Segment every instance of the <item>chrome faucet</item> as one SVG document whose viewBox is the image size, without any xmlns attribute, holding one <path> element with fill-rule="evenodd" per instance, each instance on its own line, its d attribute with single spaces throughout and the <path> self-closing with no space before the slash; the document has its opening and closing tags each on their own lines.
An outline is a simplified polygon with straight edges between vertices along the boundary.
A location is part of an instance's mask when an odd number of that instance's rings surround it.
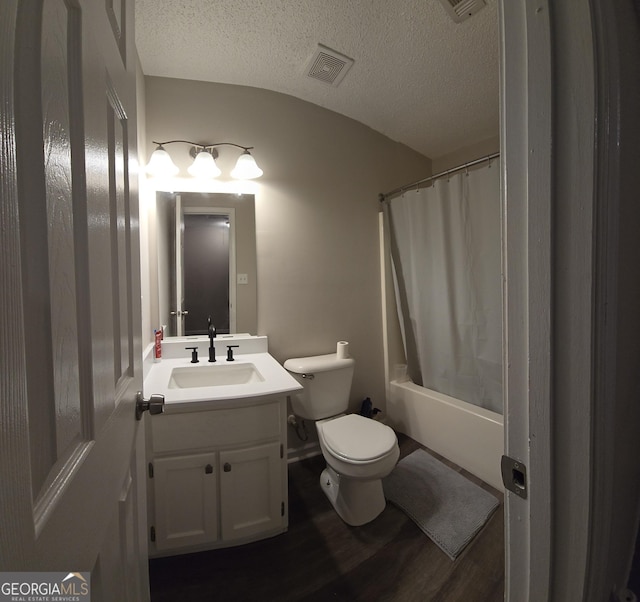
<svg viewBox="0 0 640 602">
<path fill-rule="evenodd" d="M 210 315 L 208 318 L 208 334 L 210 342 L 209 351 L 209 362 L 216 362 L 215 355 L 214 339 L 216 336 L 216 328 L 212 323 Z"/>
</svg>

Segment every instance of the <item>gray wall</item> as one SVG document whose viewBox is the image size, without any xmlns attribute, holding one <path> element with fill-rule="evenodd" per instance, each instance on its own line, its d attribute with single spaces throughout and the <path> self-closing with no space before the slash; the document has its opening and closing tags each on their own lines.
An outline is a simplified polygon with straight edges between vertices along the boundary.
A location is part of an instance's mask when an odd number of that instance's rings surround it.
<svg viewBox="0 0 640 602">
<path fill-rule="evenodd" d="M 256 182 L 256 230 L 258 265 L 258 334 L 269 335 L 270 352 L 281 362 L 291 357 L 334 352 L 337 340 L 348 340 L 357 363 L 352 394 L 352 409 L 356 409 L 363 398 L 369 395 L 377 406 L 384 407 L 384 388 L 377 194 L 431 173 L 431 160 L 355 121 L 293 97 L 256 88 L 152 77 L 146 77 L 146 155 L 141 155 L 141 163 L 147 162 L 152 140 L 186 139 L 198 142 L 231 142 L 256 147 L 252 152 L 265 175 Z M 173 145 L 167 148 L 183 173 L 190 162 L 187 145 Z M 221 147 L 218 162 L 224 174 L 229 172 L 238 154 L 231 148 Z"/>
</svg>

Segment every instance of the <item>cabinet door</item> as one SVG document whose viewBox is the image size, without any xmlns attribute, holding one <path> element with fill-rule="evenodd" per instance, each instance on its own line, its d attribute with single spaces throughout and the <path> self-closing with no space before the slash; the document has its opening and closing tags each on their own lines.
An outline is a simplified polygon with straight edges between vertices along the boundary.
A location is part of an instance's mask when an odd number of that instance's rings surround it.
<svg viewBox="0 0 640 602">
<path fill-rule="evenodd" d="M 212 452 L 200 454 L 168 457 L 154 460 L 154 484 L 156 549 L 165 550 L 190 546 L 216 541 L 218 536 L 217 521 L 216 480 L 216 454 Z"/>
<path fill-rule="evenodd" d="M 236 450 L 220 452 L 221 510 L 221 519 L 222 539 L 226 541 L 253 536 L 260 533 L 284 528 L 284 513 L 283 473 L 280 442 L 276 441 L 269 443 Z"/>
</svg>

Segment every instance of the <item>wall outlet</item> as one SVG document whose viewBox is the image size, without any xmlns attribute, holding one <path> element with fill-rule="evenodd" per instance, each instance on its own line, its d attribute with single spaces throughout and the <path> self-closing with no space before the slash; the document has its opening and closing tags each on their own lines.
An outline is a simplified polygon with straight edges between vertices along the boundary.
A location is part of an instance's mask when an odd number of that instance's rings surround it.
<svg viewBox="0 0 640 602">
<path fill-rule="evenodd" d="M 244 285 L 248 284 L 248 274 L 237 274 L 237 284 L 240 285 Z"/>
</svg>

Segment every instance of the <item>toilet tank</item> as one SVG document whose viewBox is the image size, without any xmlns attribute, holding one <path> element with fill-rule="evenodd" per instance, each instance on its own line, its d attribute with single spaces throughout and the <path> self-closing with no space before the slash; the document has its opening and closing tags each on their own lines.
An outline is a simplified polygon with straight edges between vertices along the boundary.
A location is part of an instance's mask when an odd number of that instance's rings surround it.
<svg viewBox="0 0 640 602">
<path fill-rule="evenodd" d="M 285 361 L 284 366 L 303 386 L 303 390 L 291 395 L 292 410 L 296 415 L 309 420 L 319 420 L 343 413 L 347 410 L 355 363 L 353 358 L 338 358 L 336 353 L 323 355 L 289 359 Z"/>
</svg>

